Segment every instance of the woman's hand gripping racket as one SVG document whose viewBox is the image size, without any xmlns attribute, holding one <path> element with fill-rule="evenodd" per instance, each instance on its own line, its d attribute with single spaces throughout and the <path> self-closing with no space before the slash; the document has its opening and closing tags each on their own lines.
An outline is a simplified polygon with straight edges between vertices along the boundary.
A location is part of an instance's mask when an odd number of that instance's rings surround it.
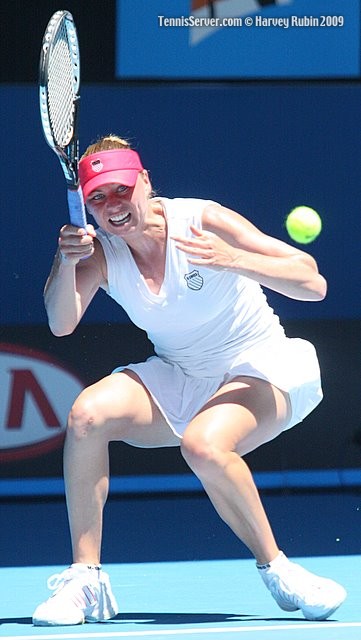
<svg viewBox="0 0 361 640">
<path fill-rule="evenodd" d="M 85 228 L 87 223 L 82 191 L 78 179 L 79 144 L 77 133 L 77 124 L 80 78 L 80 64 L 79 47 L 76 29 L 72 15 L 67 11 L 57 11 L 51 18 L 47 26 L 43 39 L 41 51 L 39 76 L 40 110 L 42 125 L 46 141 L 59 158 L 66 180 L 70 220 L 73 225 Z"/>
</svg>

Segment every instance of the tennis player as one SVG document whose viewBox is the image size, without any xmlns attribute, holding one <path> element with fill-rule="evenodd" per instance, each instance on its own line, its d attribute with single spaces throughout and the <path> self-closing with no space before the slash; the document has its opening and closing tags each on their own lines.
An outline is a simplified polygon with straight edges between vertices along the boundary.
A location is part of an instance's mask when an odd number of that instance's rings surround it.
<svg viewBox="0 0 361 640">
<path fill-rule="evenodd" d="M 307 340 L 287 338 L 277 316 L 267 303 L 262 286 L 298 300 L 317 301 L 324 299 L 327 285 L 311 255 L 261 232 L 249 220 L 215 202 L 195 199 L 153 197 L 151 182 L 138 154 L 123 139 L 109 135 L 89 147 L 80 162 L 80 179 L 88 212 L 97 224 L 83 229 L 66 224 L 60 231 L 59 246 L 45 289 L 45 303 L 52 332 L 59 337 L 73 332 L 98 289 L 102 288 L 124 308 L 135 325 L 146 330 L 157 354 L 144 362 L 123 366 L 82 392 L 70 410 L 64 456 L 65 485 L 73 551 L 73 564 L 61 574 L 48 580 L 54 595 L 36 608 L 33 617 L 34 625 L 66 625 L 105 620 L 115 616 L 118 610 L 108 577 L 100 565 L 102 514 L 109 487 L 108 442 L 122 441 L 138 447 L 179 447 L 182 455 L 203 486 L 219 515 L 253 554 L 260 577 L 281 609 L 288 612 L 301 610 L 307 620 L 323 620 L 330 616 L 347 596 L 343 587 L 330 579 L 318 577 L 289 560 L 278 547 L 250 471 L 242 457 L 303 420 L 322 399 L 319 367 L 314 347 Z"/>
</svg>

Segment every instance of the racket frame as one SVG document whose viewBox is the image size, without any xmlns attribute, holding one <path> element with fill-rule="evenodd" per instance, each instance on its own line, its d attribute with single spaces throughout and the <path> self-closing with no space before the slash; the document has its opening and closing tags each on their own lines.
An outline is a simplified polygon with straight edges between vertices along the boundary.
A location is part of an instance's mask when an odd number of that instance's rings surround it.
<svg viewBox="0 0 361 640">
<path fill-rule="evenodd" d="M 71 222 L 75 225 L 85 227 L 86 219 L 84 204 L 78 176 L 79 149 L 78 128 L 80 73 L 80 59 L 77 33 L 72 14 L 66 10 L 61 10 L 54 13 L 47 25 L 43 38 L 40 57 L 39 72 L 39 97 L 41 121 L 46 142 L 58 157 L 65 177 L 68 191 L 68 203 Z M 49 114 L 49 96 L 48 87 L 49 67 L 53 46 L 59 31 L 64 25 L 67 35 L 67 43 L 71 62 L 72 72 L 71 82 L 74 96 L 72 107 L 72 123 L 68 138 L 62 146 L 56 142 L 56 137 Z"/>
</svg>

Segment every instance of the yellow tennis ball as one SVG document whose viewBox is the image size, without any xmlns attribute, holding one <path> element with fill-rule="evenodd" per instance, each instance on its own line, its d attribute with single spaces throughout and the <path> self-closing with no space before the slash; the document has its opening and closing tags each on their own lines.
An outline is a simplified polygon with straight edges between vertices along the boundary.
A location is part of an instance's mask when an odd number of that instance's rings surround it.
<svg viewBox="0 0 361 640">
<path fill-rule="evenodd" d="M 287 231 L 289 235 L 296 243 L 307 244 L 315 240 L 322 230 L 322 221 L 318 213 L 313 209 L 307 206 L 298 206 L 292 210 L 287 217 L 285 222 Z"/>
</svg>

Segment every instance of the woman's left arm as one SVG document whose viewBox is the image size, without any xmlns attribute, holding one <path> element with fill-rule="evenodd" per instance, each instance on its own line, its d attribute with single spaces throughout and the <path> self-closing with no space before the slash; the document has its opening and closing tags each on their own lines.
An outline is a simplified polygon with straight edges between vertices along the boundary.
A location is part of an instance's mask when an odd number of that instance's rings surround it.
<svg viewBox="0 0 361 640">
<path fill-rule="evenodd" d="M 219 205 L 208 205 L 203 212 L 201 231 L 195 227 L 191 227 L 193 238 L 173 237 L 179 249 L 188 254 L 188 260 L 191 264 L 210 267 L 215 269 L 235 271 L 256 281 L 268 288 L 294 299 L 312 301 L 322 300 L 326 296 L 327 286 L 326 281 L 318 270 L 317 263 L 311 255 L 273 237 L 263 233 L 248 220 L 236 212 Z"/>
</svg>

